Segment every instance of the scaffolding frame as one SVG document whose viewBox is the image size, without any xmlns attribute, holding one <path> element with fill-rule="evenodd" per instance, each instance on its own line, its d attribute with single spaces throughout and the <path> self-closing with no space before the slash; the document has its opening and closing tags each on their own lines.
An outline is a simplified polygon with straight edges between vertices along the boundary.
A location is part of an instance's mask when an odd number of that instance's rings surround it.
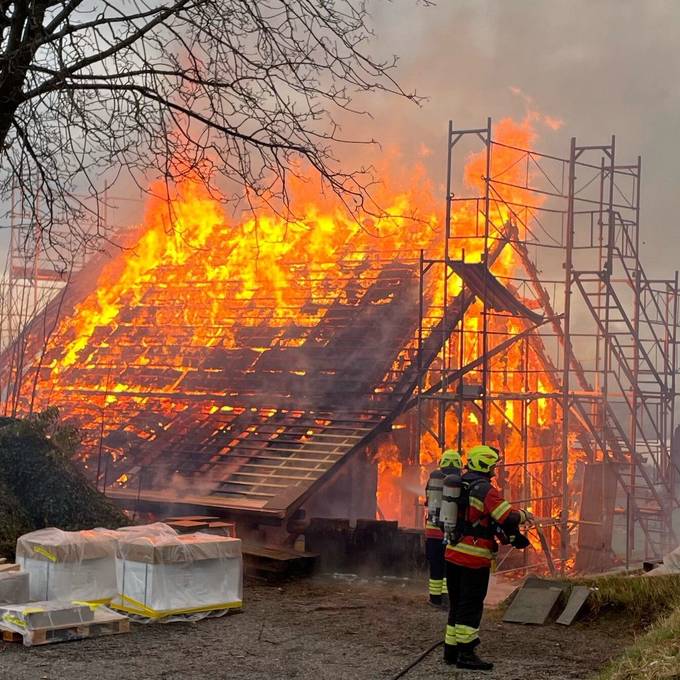
<svg viewBox="0 0 680 680">
<path fill-rule="evenodd" d="M 649 279 L 639 258 L 641 159 L 624 165 L 617 162 L 615 137 L 602 145 L 581 145 L 572 137 L 568 156 L 560 157 L 495 141 L 490 117 L 484 127 L 461 129 L 448 125 L 443 258 L 421 257 L 419 339 L 441 319 L 442 336 L 437 357 L 422 368 L 415 397 L 419 450 L 428 435 L 440 447 L 469 448 L 464 421 L 476 415 L 478 440 L 503 446 L 505 425 L 517 429 L 525 450 L 499 468 L 499 481 L 513 501 L 527 505 L 545 517 L 564 571 L 577 548 L 576 567 L 584 570 L 597 569 L 609 562 L 614 524 L 623 520 L 625 531 L 625 559 L 659 557 L 676 541 L 672 523 L 673 510 L 679 506 L 676 490 L 677 463 L 671 456 L 677 364 L 678 273 L 671 279 Z M 466 307 L 450 332 L 446 332 L 457 298 L 451 294 L 455 269 L 467 261 L 463 245 L 472 238 L 481 244 L 480 264 L 493 284 L 495 277 L 518 296 L 529 295 L 542 311 L 543 319 L 539 324 L 497 311 L 486 287 L 476 289 L 482 328 L 466 331 Z M 456 154 L 473 143 L 481 147 L 482 191 L 470 194 L 453 192 Z M 547 441 L 540 459 L 528 451 L 530 422 L 538 401 L 559 418 L 551 427 L 558 441 L 554 451 Z M 504 277 L 495 273 L 489 250 L 503 242 L 514 251 L 515 271 Z M 499 388 L 499 370 L 506 352 L 521 352 L 522 360 L 515 370 L 515 389 Z M 508 168 L 494 163 L 494 154 L 510 155 L 511 165 L 526 168 L 520 179 L 507 177 Z M 467 206 L 476 217 L 464 233 L 453 224 L 457 212 Z M 497 330 L 512 316 L 523 330 L 505 335 Z M 521 413 L 500 426 L 511 402 Z M 552 390 L 537 384 L 537 371 L 550 377 Z M 562 265 L 563 279 L 544 275 Z M 431 305 L 433 291 L 437 289 L 442 305 Z M 535 483 L 536 469 L 543 475 L 543 483 Z M 463 294 L 471 289 L 463 280 Z M 498 224 L 501 214 L 509 224 Z"/>
</svg>

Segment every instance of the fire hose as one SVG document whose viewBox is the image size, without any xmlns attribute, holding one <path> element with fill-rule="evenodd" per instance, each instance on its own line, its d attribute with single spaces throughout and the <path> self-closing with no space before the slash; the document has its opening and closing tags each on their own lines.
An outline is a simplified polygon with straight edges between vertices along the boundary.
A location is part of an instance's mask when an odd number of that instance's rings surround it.
<svg viewBox="0 0 680 680">
<path fill-rule="evenodd" d="M 419 655 L 412 663 L 405 667 L 401 670 L 394 676 L 389 680 L 398 680 L 404 676 L 409 671 L 421 662 L 422 662 L 424 658 L 437 648 L 443 644 L 443 641 L 438 641 L 432 645 L 426 650 Z"/>
</svg>

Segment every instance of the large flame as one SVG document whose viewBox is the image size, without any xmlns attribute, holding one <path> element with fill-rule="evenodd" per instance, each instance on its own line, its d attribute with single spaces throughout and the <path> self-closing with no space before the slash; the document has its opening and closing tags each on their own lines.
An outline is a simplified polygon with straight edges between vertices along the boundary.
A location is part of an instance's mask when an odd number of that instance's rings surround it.
<svg viewBox="0 0 680 680">
<path fill-rule="evenodd" d="M 196 368 L 191 356 L 180 356 L 164 349 L 173 345 L 172 329 L 180 323 L 191 331 L 191 349 L 246 347 L 255 352 L 266 351 L 254 333 L 251 340 L 236 337 L 237 328 L 266 324 L 283 329 L 277 342 L 293 348 L 302 336 L 282 332 L 292 324 L 299 328 L 314 327 L 328 310 L 323 301 L 349 295 L 348 280 L 354 281 L 353 294 L 359 299 L 384 263 L 395 259 L 416 262 L 421 249 L 440 257 L 443 250 L 442 207 L 421 167 L 416 169 L 405 183 L 383 184 L 376 199 L 386 212 L 378 217 L 349 215 L 332 197 L 321 197 L 315 182 L 293 182 L 291 216 L 280 215 L 263 205 L 241 221 L 228 217 L 219 200 L 191 178 L 178 185 L 170 202 L 159 197 L 150 201 L 134 247 L 104 266 L 93 289 L 51 334 L 35 387 L 37 409 L 55 403 L 76 417 L 84 389 L 101 408 L 115 407 L 122 393 L 142 407 L 148 394 L 162 390 L 162 406 L 170 411 L 186 408 L 172 400 L 173 392 L 188 392 L 180 383 Z M 559 415 L 554 400 L 540 398 L 525 402 L 509 399 L 487 414 L 491 440 L 502 443 L 507 465 L 501 482 L 521 498 L 542 499 L 558 482 L 553 466 L 530 464 L 546 459 L 557 444 Z M 493 137 L 504 144 L 493 148 L 491 177 L 504 183 L 504 203 L 492 197 L 489 216 L 492 238 L 510 221 L 523 228 L 508 206 L 536 202 L 536 195 L 522 188 L 527 170 L 521 152 L 509 147 L 530 148 L 536 136 L 529 119 L 519 123 L 506 118 L 496 126 Z M 122 328 L 130 323 L 126 310 L 137 305 L 149 286 L 157 292 L 149 309 L 141 346 L 129 352 L 128 368 L 161 366 L 168 371 L 168 382 L 162 385 L 142 379 L 143 371 L 128 370 L 125 381 L 111 383 L 104 372 L 88 373 L 106 347 L 98 329 Z M 557 389 L 552 374 L 518 342 L 491 362 L 490 392 L 543 393 Z M 453 257 L 477 263 L 485 247 L 479 231 L 485 220 L 480 202 L 455 202 L 452 217 Z M 412 521 L 402 515 L 402 459 L 393 442 L 387 441 L 379 450 L 379 508 L 382 516 Z M 482 304 L 476 301 L 466 314 L 463 333 L 454 333 L 450 350 L 457 355 L 462 338 L 464 364 L 481 353 Z M 461 427 L 465 447 L 479 442 L 479 413 L 467 406 L 460 424 L 453 408 L 446 417 L 451 447 L 455 444 Z M 465 167 L 465 183 L 480 195 L 484 192 L 485 153 L 472 154 Z M 498 278 L 511 277 L 519 265 L 512 247 L 504 247 L 491 269 Z M 499 341 L 524 330 L 518 319 L 491 317 L 489 330 Z M 427 433 L 421 441 L 421 482 L 441 452 Z M 554 497 L 535 501 L 534 511 L 545 517 L 555 517 L 560 507 Z M 438 284 L 425 292 L 431 309 L 441 308 L 443 297 Z M 463 281 L 452 275 L 451 296 L 461 291 Z M 467 383 L 482 382 L 479 369 L 466 376 Z M 86 423 L 93 438 L 100 426 Z M 233 300 L 239 300 L 241 312 L 235 315 Z M 401 353 L 413 352 L 415 339 Z M 426 322 L 425 335 L 436 321 Z M 305 372 L 299 368 L 290 368 L 297 375 Z"/>
<path fill-rule="evenodd" d="M 561 466 L 558 460 L 561 443 L 561 414 L 557 400 L 541 397 L 529 399 L 495 397 L 487 415 L 487 443 L 502 447 L 504 463 L 499 481 L 509 499 L 517 501 L 540 517 L 550 521 L 561 517 Z M 502 185 L 502 199 L 493 192 L 489 212 L 491 238 L 496 237 L 509 221 L 518 227 L 520 240 L 524 237 L 524 216 L 518 206 L 529 204 L 541 206 L 541 196 L 526 189 L 529 171 L 525 155 L 516 149 L 530 149 L 536 137 L 529 118 L 520 124 L 506 118 L 495 128 L 494 137 L 500 144 L 494 145 L 491 160 L 491 178 Z M 559 391 L 554 371 L 541 355 L 540 339 L 536 336 L 527 344 L 519 341 L 490 360 L 488 392 L 493 395 L 541 394 Z M 452 215 L 453 250 L 451 257 L 478 263 L 484 250 L 484 201 L 456 201 Z M 403 501 L 411 491 L 395 470 L 400 459 L 395 453 L 393 439 L 387 438 L 381 448 L 379 510 L 381 515 L 408 524 L 414 524 L 413 510 Z M 483 303 L 477 299 L 465 314 L 463 333 L 455 332 L 451 338 L 449 352 L 464 365 L 482 356 Z M 457 408 L 450 408 L 446 417 L 446 447 L 456 448 L 461 428 L 463 450 L 481 442 L 479 410 L 466 404 L 460 424 Z M 491 314 L 488 318 L 488 349 L 525 330 L 526 324 L 512 317 Z M 473 195 L 484 196 L 487 152 L 483 151 L 470 157 L 465 168 L 465 180 Z M 491 268 L 495 276 L 512 289 L 512 275 L 519 275 L 520 264 L 515 249 L 505 246 Z M 426 430 L 420 441 L 421 482 L 424 487 L 427 476 L 441 455 L 440 446 Z M 583 454 L 574 447 L 571 436 L 571 449 L 568 464 L 568 480 L 573 480 L 576 462 Z M 481 367 L 466 374 L 465 383 L 474 385 L 482 383 Z M 451 295 L 460 292 L 463 282 L 454 275 Z M 441 290 L 433 293 L 433 304 L 441 304 Z M 552 543 L 555 547 L 559 540 L 558 532 L 551 532 Z M 433 408 L 430 416 L 435 430 L 437 415 Z M 437 378 L 436 361 L 432 375 Z M 532 541 L 538 546 L 538 539 L 532 535 Z"/>
</svg>

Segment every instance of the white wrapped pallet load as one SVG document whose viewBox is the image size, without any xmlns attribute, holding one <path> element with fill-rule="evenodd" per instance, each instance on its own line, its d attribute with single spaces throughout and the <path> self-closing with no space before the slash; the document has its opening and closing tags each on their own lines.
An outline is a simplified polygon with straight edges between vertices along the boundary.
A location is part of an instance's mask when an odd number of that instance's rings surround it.
<svg viewBox="0 0 680 680">
<path fill-rule="evenodd" d="M 198 533 L 185 535 L 158 533 L 154 535 L 140 535 L 133 532 L 128 536 L 119 534 L 116 567 L 120 594 L 112 601 L 111 606 L 147 620 L 195 620 L 215 612 L 238 608 L 242 606 L 242 560 L 240 539 Z"/>
<path fill-rule="evenodd" d="M 130 537 L 133 534 L 147 536 L 160 536 L 164 535 L 175 536 L 177 535 L 177 531 L 166 523 L 160 522 L 153 523 L 142 525 L 133 525 L 121 527 L 115 531 L 117 538 L 124 536 Z"/>
<path fill-rule="evenodd" d="M 17 542 L 17 561 L 30 576 L 30 600 L 84 601 L 98 603 L 106 603 L 118 593 L 115 568 L 116 532 L 103 529 L 68 532 L 53 528 L 48 528 L 22 535 Z"/>
<path fill-rule="evenodd" d="M 32 646 L 128 632 L 129 622 L 126 616 L 114 612 L 101 605 L 93 605 L 82 602 L 47 601 L 22 604 L 0 605 L 0 630 L 5 641 L 20 636 L 25 646 Z"/>
<path fill-rule="evenodd" d="M 5 573 L 0 573 L 0 605 L 20 603 L 25 603 L 30 601 L 29 579 L 29 574 L 25 571 L 9 571 Z"/>
</svg>

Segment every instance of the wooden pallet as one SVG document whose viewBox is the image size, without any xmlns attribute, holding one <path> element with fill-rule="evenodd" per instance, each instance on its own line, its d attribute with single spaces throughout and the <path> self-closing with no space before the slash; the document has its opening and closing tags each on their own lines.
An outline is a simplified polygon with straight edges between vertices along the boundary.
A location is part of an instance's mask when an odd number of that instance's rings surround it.
<svg viewBox="0 0 680 680">
<path fill-rule="evenodd" d="M 275 579 L 279 578 L 283 579 L 306 575 L 313 572 L 318 555 L 314 553 L 297 551 L 287 548 L 277 548 L 251 543 L 243 543 L 242 550 L 245 570 L 246 574 Z"/>
<path fill-rule="evenodd" d="M 20 570 L 20 565 L 18 564 L 8 562 L 7 558 L 0 558 L 0 573 L 18 571 Z"/>
<path fill-rule="evenodd" d="M 32 635 L 31 646 L 43 645 L 48 644 L 125 633 L 129 632 L 130 626 L 129 619 L 118 616 L 112 617 L 101 616 L 91 622 L 74 625 L 66 625 L 34 629 L 30 631 Z M 0 629 L 3 642 L 23 642 L 24 636 L 20 633 L 5 629 Z"/>
</svg>

